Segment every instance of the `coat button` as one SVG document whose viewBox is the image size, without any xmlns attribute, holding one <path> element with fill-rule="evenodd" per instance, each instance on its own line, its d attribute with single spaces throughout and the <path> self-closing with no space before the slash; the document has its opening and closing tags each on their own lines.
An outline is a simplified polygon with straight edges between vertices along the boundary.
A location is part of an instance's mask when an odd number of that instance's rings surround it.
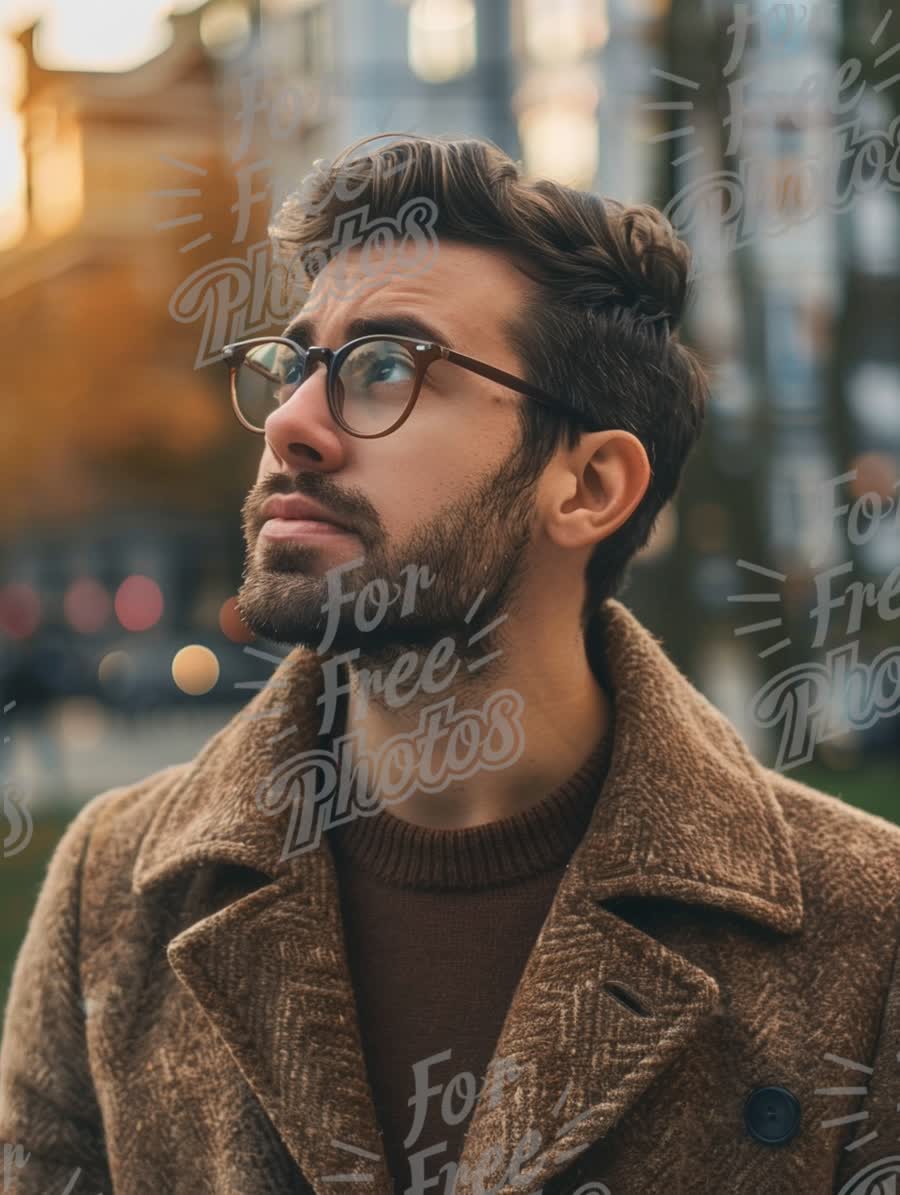
<svg viewBox="0 0 900 1195">
<path fill-rule="evenodd" d="M 754 1089 L 748 1096 L 744 1105 L 744 1119 L 747 1130 L 753 1138 L 766 1145 L 782 1145 L 795 1136 L 800 1126 L 801 1112 L 799 1101 L 788 1089 L 778 1086 L 767 1086 Z"/>
</svg>

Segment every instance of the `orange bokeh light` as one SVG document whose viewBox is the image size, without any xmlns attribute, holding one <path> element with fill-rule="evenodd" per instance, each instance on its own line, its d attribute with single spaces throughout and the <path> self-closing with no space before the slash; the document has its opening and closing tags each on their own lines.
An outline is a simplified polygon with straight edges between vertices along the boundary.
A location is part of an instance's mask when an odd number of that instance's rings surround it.
<svg viewBox="0 0 900 1195">
<path fill-rule="evenodd" d="M 255 639 L 255 634 L 243 620 L 239 613 L 235 597 L 229 597 L 222 605 L 219 612 L 219 626 L 225 636 L 235 643 L 248 643 Z"/>
<path fill-rule="evenodd" d="M 897 485 L 897 464 L 895 459 L 885 453 L 869 452 L 857 456 L 850 463 L 850 469 L 856 471 L 856 478 L 849 483 L 850 492 L 857 498 L 870 494 L 876 494 L 887 500 L 894 496 Z"/>
</svg>

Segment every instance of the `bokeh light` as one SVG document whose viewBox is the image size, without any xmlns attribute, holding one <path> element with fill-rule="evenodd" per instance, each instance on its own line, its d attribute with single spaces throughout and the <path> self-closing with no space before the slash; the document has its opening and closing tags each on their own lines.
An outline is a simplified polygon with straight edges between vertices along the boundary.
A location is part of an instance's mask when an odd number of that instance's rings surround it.
<svg viewBox="0 0 900 1195">
<path fill-rule="evenodd" d="M 219 662 L 214 652 L 205 646 L 193 644 L 185 646 L 175 654 L 172 664 L 172 675 L 176 685 L 186 694 L 194 696 L 202 695 L 210 691 L 217 683 L 220 673 Z"/>
<path fill-rule="evenodd" d="M 73 629 L 81 633 L 92 633 L 101 629 L 110 617 L 112 601 L 105 587 L 92 577 L 79 577 L 68 586 L 63 599 L 63 606 L 65 618 Z"/>
<path fill-rule="evenodd" d="M 163 596 L 157 583 L 150 578 L 139 574 L 133 574 L 123 581 L 116 592 L 115 601 L 115 611 L 120 623 L 126 630 L 135 631 L 147 630 L 158 622 L 163 612 Z"/>
<path fill-rule="evenodd" d="M 577 59 L 587 52 L 595 50 L 606 44 L 610 33 L 606 0 L 556 0 L 549 4 L 544 0 L 525 0 L 524 8 L 525 26 L 525 45 L 530 56 L 538 62 L 552 63 Z"/>
<path fill-rule="evenodd" d="M 234 643 L 249 643 L 255 639 L 255 634 L 242 618 L 238 609 L 236 598 L 232 596 L 222 603 L 219 612 L 219 626 L 225 636 Z"/>
<path fill-rule="evenodd" d="M 22 640 L 32 634 L 39 624 L 41 611 L 40 597 L 34 587 L 25 583 L 12 582 L 0 589 L 0 630 L 9 637 Z"/>
<path fill-rule="evenodd" d="M 202 42 L 209 53 L 215 57 L 225 59 L 234 57 L 242 52 L 248 42 L 251 32 L 251 21 L 246 5 L 237 0 L 219 0 L 203 10 L 200 25 L 200 34 Z"/>
<path fill-rule="evenodd" d="M 114 650 L 103 656 L 98 666 L 98 677 L 101 684 L 113 697 L 119 697 L 127 695 L 133 687 L 135 682 L 137 673 L 135 663 L 129 654 L 122 650 Z"/>
<path fill-rule="evenodd" d="M 895 459 L 884 453 L 872 452 L 859 455 L 849 463 L 849 471 L 856 471 L 856 478 L 849 481 L 849 489 L 855 498 L 860 498 L 866 495 L 875 494 L 886 500 L 898 497 L 896 486 L 898 481 L 897 464 Z"/>
<path fill-rule="evenodd" d="M 446 82 L 470 70 L 476 61 L 476 12 L 473 0 L 413 0 L 409 10 L 408 41 L 408 56 L 410 68 L 419 78 L 430 83 Z"/>
<path fill-rule="evenodd" d="M 80 751 L 89 751 L 102 742 L 106 729 L 106 715 L 104 709 L 96 699 L 85 696 L 72 696 L 62 700 L 57 710 L 57 725 L 62 743 L 69 749 Z"/>
<path fill-rule="evenodd" d="M 35 36 L 35 55 L 40 65 L 48 70 L 72 70 L 114 72 L 132 70 L 159 54 L 171 44 L 173 35 L 170 23 L 165 19 L 171 7 L 167 0 L 131 0 L 127 3 L 110 4 L 108 0 L 78 0 L 77 5 L 68 0 L 56 0 L 47 4 Z"/>
<path fill-rule="evenodd" d="M 552 178 L 571 186 L 586 187 L 591 185 L 599 164 L 599 127 L 596 114 L 600 93 L 597 83 L 573 74 L 566 84 L 547 88 L 523 87 L 518 94 L 517 107 L 520 113 L 518 123 L 526 167 L 533 174 Z"/>
</svg>

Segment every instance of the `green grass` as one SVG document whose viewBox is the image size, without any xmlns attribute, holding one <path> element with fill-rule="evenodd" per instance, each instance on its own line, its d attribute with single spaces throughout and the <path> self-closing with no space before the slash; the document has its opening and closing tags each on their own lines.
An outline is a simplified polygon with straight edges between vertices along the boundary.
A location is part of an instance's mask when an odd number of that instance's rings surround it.
<svg viewBox="0 0 900 1195">
<path fill-rule="evenodd" d="M 853 771 L 840 771 L 830 769 L 821 764 L 812 764 L 790 771 L 787 775 L 806 784 L 839 797 L 852 805 L 896 823 L 900 823 L 900 762 L 887 760 L 867 765 L 864 769 Z"/>
<path fill-rule="evenodd" d="M 4 1007 L 13 964 L 44 878 L 49 859 L 72 815 L 67 809 L 35 820 L 33 834 L 29 845 L 19 853 L 7 858 L 0 859 L 0 904 L 4 912 L 0 927 L 0 1000 Z"/>
</svg>

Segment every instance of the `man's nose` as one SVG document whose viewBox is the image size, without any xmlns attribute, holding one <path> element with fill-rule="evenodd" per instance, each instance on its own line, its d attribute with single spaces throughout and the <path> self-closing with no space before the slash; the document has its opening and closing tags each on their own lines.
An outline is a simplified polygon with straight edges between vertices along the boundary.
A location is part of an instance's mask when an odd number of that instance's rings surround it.
<svg viewBox="0 0 900 1195">
<path fill-rule="evenodd" d="M 327 368 L 324 360 L 305 362 L 300 383 L 285 401 L 268 416 L 265 425 L 265 437 L 272 451 L 283 461 L 312 456 L 316 459 L 323 459 L 334 453 L 340 446 L 339 430 L 332 417 L 328 403 L 326 386 Z"/>
</svg>

